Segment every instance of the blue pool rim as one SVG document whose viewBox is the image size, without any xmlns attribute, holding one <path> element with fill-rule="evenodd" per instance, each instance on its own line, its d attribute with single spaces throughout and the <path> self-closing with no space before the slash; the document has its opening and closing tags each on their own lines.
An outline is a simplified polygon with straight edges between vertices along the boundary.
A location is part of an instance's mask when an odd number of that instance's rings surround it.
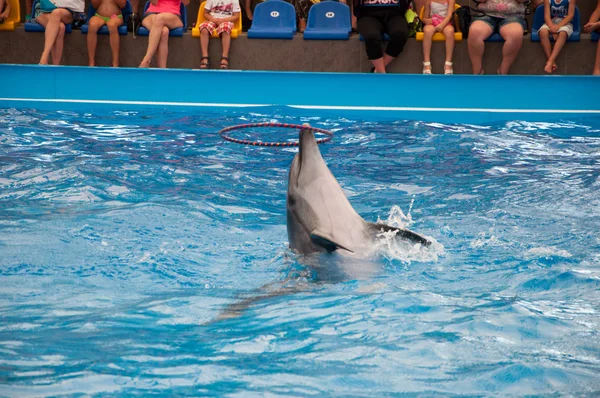
<svg viewBox="0 0 600 398">
<path fill-rule="evenodd" d="M 105 106 L 118 110 L 143 107 L 182 108 L 243 108 L 286 107 L 308 115 L 317 111 L 319 115 L 332 113 L 358 118 L 434 121 L 446 123 L 476 123 L 515 120 L 540 120 L 573 119 L 600 115 L 600 76 L 529 76 L 519 75 L 499 76 L 386 74 L 259 71 L 119 68 L 64 66 L 15 65 L 2 64 L 0 74 L 6 84 L 0 94 L 1 107 L 33 107 L 41 109 L 75 109 Z"/>
</svg>

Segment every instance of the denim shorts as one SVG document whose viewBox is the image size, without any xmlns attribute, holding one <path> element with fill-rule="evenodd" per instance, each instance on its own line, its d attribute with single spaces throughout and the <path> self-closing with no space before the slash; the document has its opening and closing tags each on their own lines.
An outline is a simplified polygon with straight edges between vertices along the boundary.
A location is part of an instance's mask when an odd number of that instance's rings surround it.
<svg viewBox="0 0 600 398">
<path fill-rule="evenodd" d="M 522 27 L 524 31 L 527 30 L 527 24 L 526 20 L 522 17 L 514 16 L 504 18 L 489 16 L 488 14 L 483 16 L 478 16 L 473 18 L 473 21 L 482 21 L 488 24 L 492 29 L 494 33 L 499 33 L 500 28 L 508 24 L 513 23 L 519 23 Z"/>
</svg>

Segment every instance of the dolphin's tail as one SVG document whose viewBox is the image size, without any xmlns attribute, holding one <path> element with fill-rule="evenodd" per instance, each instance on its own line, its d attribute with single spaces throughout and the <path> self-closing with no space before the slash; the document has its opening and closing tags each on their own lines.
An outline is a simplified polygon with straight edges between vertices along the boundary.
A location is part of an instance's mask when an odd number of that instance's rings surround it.
<svg viewBox="0 0 600 398">
<path fill-rule="evenodd" d="M 387 232 L 392 231 L 396 232 L 396 237 L 397 237 L 417 243 L 427 247 L 431 245 L 431 241 L 420 235 L 414 232 L 409 230 L 390 226 L 385 224 L 373 223 L 368 223 L 371 229 L 374 233 L 383 232 Z"/>
</svg>

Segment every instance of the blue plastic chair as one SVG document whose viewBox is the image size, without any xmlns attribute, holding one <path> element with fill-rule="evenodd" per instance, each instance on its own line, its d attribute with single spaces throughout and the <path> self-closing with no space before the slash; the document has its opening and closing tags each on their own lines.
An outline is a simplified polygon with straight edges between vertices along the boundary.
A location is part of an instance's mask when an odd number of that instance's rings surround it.
<svg viewBox="0 0 600 398">
<path fill-rule="evenodd" d="M 25 32 L 45 32 L 45 28 L 40 24 L 36 22 L 26 22 L 24 28 Z M 35 13 L 36 7 L 38 6 L 39 0 L 33 0 L 32 5 L 32 13 Z M 65 33 L 71 33 L 72 31 L 72 24 L 66 24 L 65 27 Z"/>
<path fill-rule="evenodd" d="M 123 24 L 118 27 L 118 31 L 119 35 L 127 35 L 127 25 L 132 13 L 132 8 L 129 0 L 127 0 L 125 7 L 120 10 L 123 16 Z M 82 34 L 87 34 L 89 29 L 88 23 L 92 16 L 96 15 L 96 9 L 90 4 L 88 5 L 87 22 L 81 28 Z M 96 32 L 99 34 L 109 34 L 108 26 L 104 25 Z"/>
<path fill-rule="evenodd" d="M 350 9 L 346 4 L 330 1 L 325 1 L 315 4 L 310 8 L 307 22 L 307 26 L 304 32 L 304 40 L 348 40 L 351 30 Z"/>
<path fill-rule="evenodd" d="M 169 36 L 174 37 L 181 37 L 187 28 L 187 10 L 185 5 L 182 2 L 180 5 L 180 13 L 183 24 L 183 27 L 179 28 L 171 29 L 169 35 Z M 138 33 L 139 36 L 148 36 L 150 31 L 143 26 L 140 26 Z M 144 16 L 147 10 L 150 5 L 150 1 L 145 3 L 144 12 Z"/>
<path fill-rule="evenodd" d="M 279 0 L 272 0 L 260 3 L 255 7 L 251 28 L 247 31 L 248 38 L 277 39 L 292 39 L 297 29 L 296 20 L 296 15 L 294 7 L 289 3 Z"/>
<path fill-rule="evenodd" d="M 544 16 L 544 7 L 545 6 L 541 5 L 536 8 L 534 16 L 533 25 L 531 35 L 531 41 L 538 42 L 540 41 L 539 30 L 541 26 L 545 23 Z M 573 26 L 573 34 L 569 37 L 568 41 L 573 42 L 580 42 L 580 16 L 578 7 L 576 5 L 575 9 L 575 13 L 572 21 L 571 22 Z M 549 39 L 553 40 L 552 34 Z"/>
<path fill-rule="evenodd" d="M 593 31 L 591 34 L 591 41 L 594 42 L 598 42 L 598 41 L 600 38 L 600 32 L 596 31 Z"/>
</svg>

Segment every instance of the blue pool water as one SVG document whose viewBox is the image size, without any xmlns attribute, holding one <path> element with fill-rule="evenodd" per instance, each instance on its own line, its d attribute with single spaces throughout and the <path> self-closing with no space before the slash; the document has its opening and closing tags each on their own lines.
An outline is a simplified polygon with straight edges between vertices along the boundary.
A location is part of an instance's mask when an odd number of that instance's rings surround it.
<svg viewBox="0 0 600 398">
<path fill-rule="evenodd" d="M 484 126 L 423 123 L 413 121 L 377 122 L 344 117 L 302 117 L 286 109 L 210 111 L 176 111 L 149 109 L 110 111 L 91 108 L 88 112 L 0 109 L 0 396 L 110 395 L 221 396 L 299 396 L 494 395 L 596 395 L 600 393 L 600 118 L 545 123 L 510 122 Z M 216 131 L 231 124 L 268 121 L 310 124 L 335 131 L 334 141 L 321 146 L 322 154 L 358 212 L 367 220 L 406 226 L 436 241 L 427 251 L 383 240 L 377 253 L 366 259 L 323 258 L 301 259 L 288 250 L 285 217 L 287 174 L 295 149 L 248 147 L 222 141 Z M 294 139 L 294 131 L 268 130 L 237 131 L 237 138 Z"/>
</svg>

